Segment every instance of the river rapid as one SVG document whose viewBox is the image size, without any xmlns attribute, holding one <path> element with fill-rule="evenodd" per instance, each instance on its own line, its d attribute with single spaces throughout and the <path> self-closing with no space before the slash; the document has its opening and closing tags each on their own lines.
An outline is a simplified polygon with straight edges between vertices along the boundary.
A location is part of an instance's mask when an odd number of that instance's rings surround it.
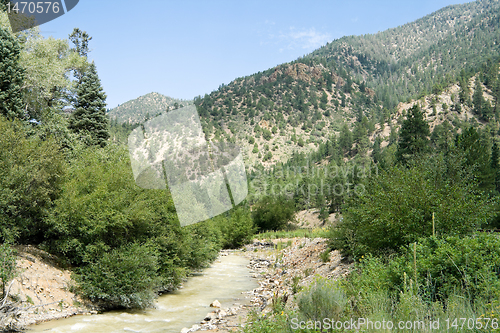
<svg viewBox="0 0 500 333">
<path fill-rule="evenodd" d="M 27 332 L 58 332 L 107 333 L 130 332 L 149 332 L 179 333 L 182 328 L 191 326 L 202 321 L 206 314 L 214 310 L 208 306 L 215 300 L 219 300 L 223 307 L 229 307 L 235 303 L 245 303 L 243 292 L 251 290 L 259 286 L 257 282 L 252 276 L 248 267 L 249 259 L 237 252 L 233 252 L 228 255 L 219 257 L 211 266 L 195 276 L 189 278 L 179 290 L 160 296 L 155 304 L 155 308 L 141 311 L 137 310 L 125 311 L 113 311 L 91 316 L 75 316 L 70 318 L 52 321 L 28 327 Z"/>
</svg>

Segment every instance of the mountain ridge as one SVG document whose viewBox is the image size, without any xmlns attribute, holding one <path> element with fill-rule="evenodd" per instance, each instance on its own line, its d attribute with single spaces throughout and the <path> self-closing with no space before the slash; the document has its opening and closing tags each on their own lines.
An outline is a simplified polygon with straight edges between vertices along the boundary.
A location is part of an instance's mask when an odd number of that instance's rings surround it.
<svg viewBox="0 0 500 333">
<path fill-rule="evenodd" d="M 148 119 L 168 110 L 184 106 L 190 105 L 194 102 L 191 100 L 177 99 L 156 92 L 152 92 L 128 101 L 108 111 L 108 114 L 111 120 L 119 124 L 126 123 L 131 125 L 141 123 Z"/>
</svg>

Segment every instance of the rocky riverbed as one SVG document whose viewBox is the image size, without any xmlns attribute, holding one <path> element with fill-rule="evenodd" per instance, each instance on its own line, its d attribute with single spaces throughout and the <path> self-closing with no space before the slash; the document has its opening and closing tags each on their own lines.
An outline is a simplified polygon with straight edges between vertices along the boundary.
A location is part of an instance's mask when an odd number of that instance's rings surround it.
<svg viewBox="0 0 500 333">
<path fill-rule="evenodd" d="M 243 294 L 239 303 L 231 304 L 221 304 L 217 302 L 212 303 L 214 310 L 208 313 L 203 321 L 189 328 L 185 328 L 180 332 L 185 333 L 198 331 L 217 332 L 233 332 L 238 331 L 244 326 L 250 311 L 265 313 L 271 312 L 273 300 L 279 299 L 288 307 L 295 307 L 294 294 L 302 287 L 307 286 L 313 282 L 315 277 L 319 275 L 331 279 L 337 279 L 349 273 L 350 265 L 342 262 L 342 257 L 338 251 L 332 251 L 328 256 L 323 254 L 327 248 L 327 239 L 321 238 L 310 239 L 306 238 L 295 238 L 293 239 L 276 239 L 272 241 L 255 241 L 244 248 L 245 253 L 250 259 L 249 267 L 253 270 L 253 277 L 258 280 L 259 287 Z"/>
</svg>

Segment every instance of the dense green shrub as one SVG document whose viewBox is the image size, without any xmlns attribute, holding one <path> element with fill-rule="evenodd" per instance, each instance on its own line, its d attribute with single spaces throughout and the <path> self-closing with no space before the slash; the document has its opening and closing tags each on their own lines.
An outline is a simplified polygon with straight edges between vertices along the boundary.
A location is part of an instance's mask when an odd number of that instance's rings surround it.
<svg viewBox="0 0 500 333">
<path fill-rule="evenodd" d="M 223 242 L 223 238 L 219 227 L 215 221 L 211 220 L 208 220 L 203 222 L 190 225 L 182 228 L 183 247 L 180 251 L 186 267 L 196 269 L 204 267 L 210 262 L 216 258 Z"/>
<path fill-rule="evenodd" d="M 81 294 L 95 303 L 105 308 L 145 308 L 151 306 L 156 296 L 159 285 L 159 280 L 157 276 L 157 271 L 159 267 L 156 253 L 150 246 L 132 243 L 105 253 L 99 258 L 89 263 L 76 271 L 77 272 L 74 276 L 79 285 Z"/>
<path fill-rule="evenodd" d="M 144 190 L 135 185 L 126 150 L 114 147 L 103 149 L 85 149 L 79 157 L 73 159 L 71 165 L 68 169 L 68 178 L 63 187 L 63 191 L 54 208 L 50 213 L 47 222 L 50 227 L 47 243 L 54 252 L 61 254 L 72 264 L 79 265 L 100 256 L 105 252 L 133 241 L 143 242 L 156 234 L 167 232 L 180 233 L 174 210 L 173 204 L 166 191 L 154 190 Z M 170 229 L 162 228 L 162 223 L 170 225 Z"/>
<path fill-rule="evenodd" d="M 345 254 L 357 257 L 367 253 L 381 253 L 385 251 L 398 251 L 400 247 L 416 241 L 420 237 L 433 235 L 433 212 L 435 217 L 435 231 L 438 236 L 455 235 L 464 235 L 487 223 L 492 214 L 492 203 L 479 193 L 471 174 L 462 169 L 461 159 L 452 156 L 446 159 L 439 155 L 425 161 L 421 161 L 407 168 L 396 166 L 385 169 L 379 177 L 372 177 L 367 184 L 364 195 L 353 196 L 347 207 L 343 220 L 332 232 L 332 243 L 335 248 L 342 249 Z"/>
<path fill-rule="evenodd" d="M 221 216 L 215 219 L 216 223 L 218 223 L 223 236 L 223 248 L 238 248 L 251 242 L 252 238 L 256 231 L 256 228 L 252 219 L 250 210 L 246 207 L 242 207 L 240 206 L 230 212 L 230 216 L 228 217 Z"/>
<path fill-rule="evenodd" d="M 254 221 L 259 230 L 278 230 L 284 228 L 288 222 L 292 220 L 295 211 L 293 201 L 283 196 L 274 197 L 266 196 L 258 201 L 253 208 L 252 215 Z"/>
<path fill-rule="evenodd" d="M 469 237 L 448 237 L 444 239 L 428 238 L 417 243 L 416 254 L 416 262 L 418 278 L 418 282 L 422 289 L 422 293 L 428 293 L 427 297 L 432 300 L 443 300 L 455 294 L 464 294 L 472 301 L 479 298 L 488 301 L 500 298 L 500 240 L 496 235 L 488 234 L 479 234 Z M 414 268 L 409 264 L 412 260 L 414 248 L 410 246 L 406 251 L 405 258 L 406 270 L 409 274 L 414 272 Z"/>
<path fill-rule="evenodd" d="M 354 297 L 358 309 L 362 312 L 371 307 L 371 301 L 374 296 L 399 299 L 401 292 L 411 292 L 419 297 L 424 303 L 431 304 L 438 301 L 442 305 L 446 305 L 448 301 L 457 295 L 473 303 L 487 303 L 500 297 L 500 240 L 497 236 L 489 234 L 479 234 L 467 237 L 454 236 L 441 239 L 433 237 L 422 239 L 417 243 L 416 252 L 413 244 L 403 249 L 401 255 L 395 255 L 385 258 L 368 255 L 362 259 L 343 284 L 343 289 L 349 297 Z"/>
<path fill-rule="evenodd" d="M 59 147 L 49 137 L 42 141 L 39 137 L 26 138 L 25 128 L 20 122 L 7 120 L 0 115 L 0 240 L 40 243 L 42 240 L 46 230 L 43 220 L 51 208 L 54 201 L 59 195 L 65 172 L 65 163 L 62 155 L 59 151 Z"/>
<path fill-rule="evenodd" d="M 272 138 L 272 134 L 271 131 L 270 131 L 267 129 L 263 129 L 263 138 L 267 141 L 268 141 Z"/>
<path fill-rule="evenodd" d="M 23 80 L 25 76 L 25 70 L 19 65 L 21 51 L 20 42 L 6 29 L 0 26 L 0 114 L 10 119 L 25 119 L 26 117 L 22 98 L 23 86 Z M 4 4 L 0 4 L 1 8 Z"/>
<path fill-rule="evenodd" d="M 95 276 L 96 264 L 100 263 L 104 255 L 111 252 L 115 255 L 106 258 L 109 272 L 120 268 L 119 263 L 113 264 L 112 261 L 121 257 L 120 251 L 135 243 L 146 244 L 157 254 L 157 268 L 151 277 L 158 283 L 154 286 L 160 290 L 168 290 L 174 288 L 185 277 L 189 270 L 202 267 L 215 258 L 221 246 L 220 230 L 210 221 L 183 228 L 179 224 L 172 199 L 167 190 L 146 190 L 135 185 L 126 150 L 109 145 L 105 148 L 89 148 L 82 151 L 80 156 L 73 159 L 68 171 L 68 178 L 63 187 L 61 195 L 46 221 L 50 228 L 47 234 L 46 244 L 49 249 L 67 260 L 70 264 L 81 267 L 82 284 L 87 274 Z M 89 280 L 88 284 L 82 287 L 84 294 L 100 300 L 102 304 L 109 302 L 108 307 L 122 306 L 129 307 L 143 306 L 139 301 L 126 301 L 122 303 L 105 295 L 106 286 L 101 286 L 100 293 L 94 294 L 88 291 L 93 280 Z M 116 283 L 120 283 L 119 279 L 129 277 L 118 274 Z"/>
</svg>

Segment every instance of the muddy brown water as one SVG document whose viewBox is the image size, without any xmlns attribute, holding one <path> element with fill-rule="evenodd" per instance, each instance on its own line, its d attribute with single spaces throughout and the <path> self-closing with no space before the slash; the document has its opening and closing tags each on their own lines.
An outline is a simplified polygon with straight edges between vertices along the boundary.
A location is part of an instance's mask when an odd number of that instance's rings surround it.
<svg viewBox="0 0 500 333">
<path fill-rule="evenodd" d="M 155 304 L 155 308 L 142 311 L 113 311 L 90 316 L 77 316 L 30 326 L 26 332 L 56 332 L 107 333 L 130 332 L 145 332 L 149 333 L 158 332 L 179 333 L 183 327 L 189 327 L 202 321 L 205 315 L 213 310 L 208 305 L 216 299 L 219 300 L 223 308 L 229 307 L 235 303 L 244 303 L 242 292 L 251 290 L 259 286 L 256 280 L 251 277 L 248 265 L 249 259 L 238 253 L 230 253 L 229 255 L 220 257 L 209 267 L 196 276 L 190 277 L 182 289 L 160 296 Z"/>
</svg>

